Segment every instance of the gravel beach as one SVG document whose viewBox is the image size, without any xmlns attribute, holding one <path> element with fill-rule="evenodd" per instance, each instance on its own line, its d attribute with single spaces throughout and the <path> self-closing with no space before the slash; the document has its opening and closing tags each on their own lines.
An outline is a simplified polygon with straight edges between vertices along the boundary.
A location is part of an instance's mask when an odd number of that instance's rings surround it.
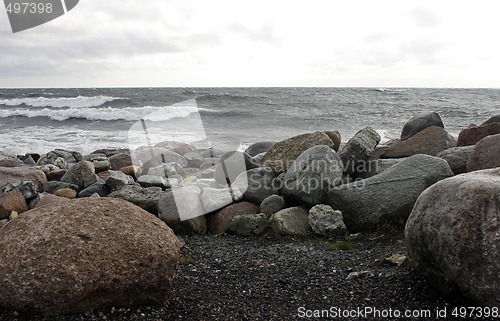
<svg viewBox="0 0 500 321">
<path fill-rule="evenodd" d="M 56 318 L 22 315 L 13 311 L 0 310 L 0 320 L 191 320 L 302 320 L 306 319 L 357 320 L 371 319 L 390 320 L 458 320 L 450 315 L 454 307 L 468 306 L 460 297 L 444 297 L 410 267 L 407 261 L 400 266 L 390 263 L 386 259 L 395 254 L 406 253 L 402 233 L 388 229 L 388 233 L 380 232 L 365 236 L 359 241 L 340 241 L 318 238 L 293 238 L 267 234 L 257 238 L 247 238 L 230 235 L 215 236 L 211 235 L 181 235 L 185 241 L 170 297 L 165 305 L 143 306 L 131 308 L 115 308 Z M 334 316 L 344 310 L 359 310 L 372 309 L 373 313 L 393 313 L 378 318 L 375 314 L 357 314 L 352 317 Z M 397 311 L 404 313 L 408 311 L 421 314 L 420 318 L 395 317 Z M 328 314 L 318 318 L 310 317 L 320 310 L 328 310 Z M 436 317 L 436 309 L 447 310 L 447 317 Z M 431 317 L 423 317 L 423 313 L 431 313 Z"/>
</svg>

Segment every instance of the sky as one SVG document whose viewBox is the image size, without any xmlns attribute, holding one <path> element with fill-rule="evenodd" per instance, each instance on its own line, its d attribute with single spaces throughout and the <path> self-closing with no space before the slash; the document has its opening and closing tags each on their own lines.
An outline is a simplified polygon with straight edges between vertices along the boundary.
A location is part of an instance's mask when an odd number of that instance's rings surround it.
<svg viewBox="0 0 500 321">
<path fill-rule="evenodd" d="M 344 1 L 330 0 L 289 1 L 274 0 L 232 1 L 182 0 L 80 0 L 79 4 L 64 16 L 40 26 L 13 34 L 5 10 L 0 7 L 0 87 L 238 87 L 242 86 L 369 87 L 471 87 L 500 88 L 500 18 L 500 0 L 459 1 L 435 0 L 364 0 Z"/>
</svg>

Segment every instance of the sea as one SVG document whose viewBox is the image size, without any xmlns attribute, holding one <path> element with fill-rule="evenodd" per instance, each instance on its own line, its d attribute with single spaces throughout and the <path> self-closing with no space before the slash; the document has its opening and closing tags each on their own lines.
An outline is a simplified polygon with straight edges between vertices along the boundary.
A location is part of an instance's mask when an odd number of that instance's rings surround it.
<svg viewBox="0 0 500 321">
<path fill-rule="evenodd" d="M 378 88 L 259 88 L 72 88 L 0 89 L 0 152 L 11 155 L 21 155 L 32 152 L 45 153 L 56 148 L 89 153 L 100 148 L 136 148 L 167 140 L 173 140 L 193 143 L 200 148 L 212 147 L 228 150 L 243 149 L 252 143 L 260 141 L 278 141 L 306 132 L 339 130 L 343 141 L 347 141 L 358 131 L 369 125 L 380 134 L 383 141 L 398 138 L 406 121 L 416 114 L 426 111 L 434 111 L 440 114 L 449 133 L 456 136 L 471 123 L 480 124 L 492 116 L 500 114 L 500 89 Z"/>
</svg>

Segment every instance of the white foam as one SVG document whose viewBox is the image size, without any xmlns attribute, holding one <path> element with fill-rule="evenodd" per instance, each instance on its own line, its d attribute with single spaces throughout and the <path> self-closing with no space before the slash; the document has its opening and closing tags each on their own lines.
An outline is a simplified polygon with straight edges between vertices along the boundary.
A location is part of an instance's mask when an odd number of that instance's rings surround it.
<svg viewBox="0 0 500 321">
<path fill-rule="evenodd" d="M 92 121 L 111 121 L 115 120 L 136 121 L 144 117 L 148 116 L 147 120 L 152 121 L 162 121 L 179 117 L 183 118 L 198 111 L 197 107 L 191 107 L 187 106 L 183 107 L 170 107 L 145 106 L 143 107 L 137 107 L 115 108 L 110 107 L 96 108 L 80 108 L 58 109 L 56 110 L 47 108 L 39 109 L 35 109 L 21 108 L 0 110 L 0 118 L 16 117 L 46 117 L 58 121 L 63 121 L 71 118 L 91 120 Z"/>
<path fill-rule="evenodd" d="M 17 106 L 24 105 L 32 107 L 45 107 L 60 108 L 69 107 L 74 108 L 97 107 L 114 100 L 118 100 L 123 98 L 104 96 L 97 96 L 87 97 L 85 96 L 71 97 L 51 98 L 41 97 L 17 98 L 11 99 L 0 99 L 0 105 L 13 106 Z"/>
</svg>

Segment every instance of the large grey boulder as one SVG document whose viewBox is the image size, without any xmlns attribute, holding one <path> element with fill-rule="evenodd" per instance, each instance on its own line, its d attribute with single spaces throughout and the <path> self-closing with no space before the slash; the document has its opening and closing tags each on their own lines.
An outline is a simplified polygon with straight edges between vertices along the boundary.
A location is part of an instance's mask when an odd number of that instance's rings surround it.
<svg viewBox="0 0 500 321">
<path fill-rule="evenodd" d="M 260 166 L 251 156 L 243 152 L 237 151 L 232 151 L 222 155 L 224 156 L 220 159 L 220 163 L 216 166 L 214 176 L 215 180 L 220 184 L 224 185 L 233 183 L 239 175 L 247 171 Z"/>
<path fill-rule="evenodd" d="M 499 237 L 500 225 L 500 167 L 460 175 L 446 179 L 432 186 L 421 194 L 406 224 L 405 237 L 409 258 L 432 283 L 446 293 L 458 291 L 470 299 L 472 304 L 494 307 L 500 306 L 500 241 Z"/>
<path fill-rule="evenodd" d="M 143 172 L 148 173 L 150 168 L 159 166 L 165 163 L 177 163 L 181 167 L 187 167 L 188 164 L 186 159 L 179 154 L 175 152 L 163 148 L 157 147 L 147 147 L 138 150 L 133 153 L 132 158 L 133 164 L 139 166 L 142 162 Z"/>
<path fill-rule="evenodd" d="M 469 156 L 467 163 L 467 170 L 468 172 L 485 169 L 500 167 L 500 134 L 493 135 L 487 136 L 479 141 L 475 146 Z"/>
<path fill-rule="evenodd" d="M 176 232 L 187 232 L 201 234 L 207 233 L 207 224 L 204 210 L 199 198 L 201 191 L 198 187 L 191 185 L 168 192 L 158 201 L 158 217 L 166 223 L 171 228 Z"/>
<path fill-rule="evenodd" d="M 30 315 L 40 313 L 48 315 L 73 314 L 107 307 L 164 303 L 169 294 L 182 243 L 166 225 L 157 218 L 134 205 L 120 200 L 104 198 L 88 198 L 74 200 L 59 204 L 45 205 L 24 213 L 3 227 L 0 234 L 0 270 L 5 272 L 0 274 L 0 305 Z"/>
<path fill-rule="evenodd" d="M 343 164 L 338 154 L 328 146 L 324 145 L 317 145 L 303 152 L 292 164 L 286 173 L 282 190 L 282 195 L 293 202 L 304 203 L 308 205 L 314 205 L 322 203 L 327 191 L 332 187 L 341 183 L 343 168 Z"/>
<path fill-rule="evenodd" d="M 285 235 L 298 236 L 303 236 L 311 234 L 312 230 L 308 219 L 308 212 L 304 208 L 298 207 L 291 207 L 282 210 L 272 215 L 269 221 L 269 225 L 276 233 Z"/>
<path fill-rule="evenodd" d="M 454 175 L 448 164 L 444 159 L 419 154 L 409 157 L 378 175 L 366 179 L 332 188 L 327 194 L 326 203 L 333 208 L 340 210 L 343 214 L 345 223 L 350 232 L 356 232 L 368 230 L 373 230 L 387 222 L 405 222 L 409 215 L 418 197 L 426 188 L 439 181 Z"/>
<path fill-rule="evenodd" d="M 317 145 L 326 145 L 331 148 L 335 148 L 333 142 L 326 133 L 318 131 L 318 132 L 302 134 L 274 144 L 266 154 L 262 160 L 262 164 L 273 169 L 277 173 L 281 173 L 287 171 L 290 166 L 296 158 L 300 156 L 306 150 Z"/>
<path fill-rule="evenodd" d="M 271 147 L 277 142 L 271 141 L 265 141 L 261 142 L 257 142 L 249 146 L 245 151 L 245 153 L 246 153 L 253 157 L 259 154 L 264 153 L 265 153 L 271 149 Z"/>
<path fill-rule="evenodd" d="M 325 236 L 332 237 L 338 237 L 345 236 L 347 229 L 345 224 L 343 221 L 343 214 L 339 211 L 335 211 L 328 205 L 320 204 L 313 207 L 309 210 L 309 222 L 314 233 Z"/>
<path fill-rule="evenodd" d="M 258 205 L 268 196 L 278 194 L 281 188 L 280 183 L 276 179 L 274 172 L 271 168 L 265 167 L 259 167 L 247 171 L 239 175 L 232 186 L 237 187 L 243 194 L 243 200 L 251 202 Z"/>
<path fill-rule="evenodd" d="M 406 140 L 413 136 L 419 132 L 429 127 L 434 126 L 445 128 L 441 118 L 439 114 L 435 112 L 423 112 L 414 116 L 409 120 L 405 124 L 402 130 L 401 135 L 401 141 Z"/>
<path fill-rule="evenodd" d="M 363 163 L 367 162 L 381 139 L 380 135 L 374 130 L 368 126 L 355 134 L 340 151 L 339 154 L 341 160 L 344 166 L 344 172 L 350 174 L 355 173 L 359 163 Z"/>
<path fill-rule="evenodd" d="M 475 146 L 464 146 L 462 147 L 455 147 L 447 149 L 439 153 L 437 157 L 444 159 L 447 161 L 455 175 L 461 174 L 467 172 L 467 163 L 469 156 L 472 152 Z"/>
</svg>

